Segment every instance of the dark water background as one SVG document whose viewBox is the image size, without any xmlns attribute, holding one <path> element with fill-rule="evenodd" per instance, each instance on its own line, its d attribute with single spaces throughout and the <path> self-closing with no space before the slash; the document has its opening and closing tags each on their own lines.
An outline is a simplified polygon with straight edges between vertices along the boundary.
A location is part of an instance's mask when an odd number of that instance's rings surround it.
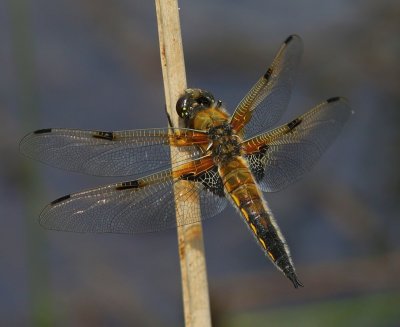
<svg viewBox="0 0 400 327">
<path fill-rule="evenodd" d="M 400 254 L 400 172 L 400 67 L 400 5 L 398 1 L 228 1 L 202 1 L 181 1 L 180 10 L 188 85 L 210 90 L 232 110 L 236 104 L 270 63 L 281 42 L 292 32 L 302 36 L 305 48 L 302 64 L 289 108 L 282 121 L 287 121 L 327 98 L 338 95 L 348 97 L 355 113 L 337 140 L 312 171 L 296 184 L 281 192 L 265 195 L 291 248 L 299 275 L 306 287 L 297 291 L 265 258 L 235 211 L 231 208 L 203 224 L 214 326 L 400 326 L 399 294 Z M 108 178 L 96 178 L 61 171 L 32 162 L 18 155 L 18 142 L 28 131 L 50 127 L 115 130 L 166 126 L 154 2 L 150 1 L 64 0 L 7 0 L 0 4 L 0 326 L 183 326 L 179 268 L 175 230 L 136 236 L 114 235 L 84 235 L 43 231 L 37 223 L 37 216 L 45 204 L 62 195 L 114 181 Z"/>
</svg>

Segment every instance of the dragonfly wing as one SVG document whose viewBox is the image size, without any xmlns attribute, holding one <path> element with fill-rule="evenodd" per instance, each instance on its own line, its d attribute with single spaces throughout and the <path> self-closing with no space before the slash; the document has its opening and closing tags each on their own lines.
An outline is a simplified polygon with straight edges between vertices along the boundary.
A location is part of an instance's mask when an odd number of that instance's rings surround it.
<svg viewBox="0 0 400 327">
<path fill-rule="evenodd" d="M 186 165 L 175 171 L 167 170 L 153 174 L 143 178 L 109 185 L 65 196 L 54 201 L 43 210 L 40 216 L 40 222 L 43 227 L 54 230 L 77 232 L 112 233 L 127 233 L 131 234 L 157 231 L 174 227 L 180 225 L 190 224 L 215 215 L 225 208 L 227 201 L 223 194 L 223 187 L 218 174 L 215 169 L 211 158 L 203 158 Z M 175 212 L 175 197 L 179 198 L 181 204 Z M 192 199 L 198 199 L 199 206 Z M 219 188 L 222 187 L 222 194 Z"/>
<path fill-rule="evenodd" d="M 298 179 L 301 175 L 310 170 L 328 146 L 332 143 L 351 114 L 351 110 L 346 100 L 342 98 L 332 98 L 322 103 L 303 115 L 295 119 L 289 123 L 281 126 L 271 131 L 260 135 L 248 140 L 243 143 L 243 148 L 247 154 L 245 156 L 254 175 L 262 190 L 266 192 L 270 192 L 279 191 Z"/>
<path fill-rule="evenodd" d="M 99 176 L 141 176 L 145 173 L 149 174 L 171 167 L 170 145 L 175 146 L 181 151 L 174 151 L 174 161 L 178 164 L 199 157 L 200 152 L 196 144 L 208 142 L 207 136 L 204 132 L 187 129 L 177 129 L 161 128 L 159 129 L 149 129 L 111 132 L 75 130 L 71 129 L 43 129 L 29 134 L 23 138 L 20 144 L 20 151 L 29 157 L 58 168 Z"/>
<path fill-rule="evenodd" d="M 278 52 L 272 64 L 267 71 L 255 84 L 248 93 L 242 100 L 236 108 L 231 120 L 231 124 L 237 132 L 244 131 L 244 135 L 248 138 L 256 135 L 266 130 L 271 127 L 279 120 L 287 106 L 290 98 L 291 91 L 302 54 L 303 47 L 301 38 L 296 35 L 292 35 L 285 40 Z"/>
</svg>

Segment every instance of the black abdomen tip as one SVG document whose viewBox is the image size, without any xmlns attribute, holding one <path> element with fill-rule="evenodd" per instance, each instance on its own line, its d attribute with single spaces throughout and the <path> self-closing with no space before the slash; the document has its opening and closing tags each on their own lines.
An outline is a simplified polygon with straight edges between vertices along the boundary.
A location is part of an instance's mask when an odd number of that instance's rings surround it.
<svg viewBox="0 0 400 327">
<path fill-rule="evenodd" d="M 300 285 L 300 287 L 304 287 L 304 286 L 300 281 L 297 276 L 294 272 L 288 274 L 285 276 L 290 279 L 293 284 L 293 286 L 297 289 Z"/>
</svg>

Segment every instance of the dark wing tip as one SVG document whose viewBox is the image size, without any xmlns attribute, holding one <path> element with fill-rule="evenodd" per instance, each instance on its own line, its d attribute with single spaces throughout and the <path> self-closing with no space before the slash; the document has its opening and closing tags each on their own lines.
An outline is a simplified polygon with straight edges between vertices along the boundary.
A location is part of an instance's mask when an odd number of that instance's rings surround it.
<svg viewBox="0 0 400 327">
<path fill-rule="evenodd" d="M 293 39 L 293 35 L 291 35 L 288 37 L 287 38 L 284 42 L 286 44 L 287 44 Z"/>
<path fill-rule="evenodd" d="M 300 281 L 297 276 L 293 271 L 292 273 L 288 274 L 287 273 L 287 278 L 289 278 L 293 284 L 294 288 L 296 288 L 297 289 L 300 285 L 300 287 L 304 287 L 304 286 Z"/>
<path fill-rule="evenodd" d="M 339 102 L 339 101 L 346 105 L 349 109 L 350 107 L 349 100 L 347 98 L 339 96 L 335 96 L 337 97 L 332 97 L 326 100 L 327 103 Z M 351 114 L 354 114 L 354 110 L 351 110 Z"/>
<path fill-rule="evenodd" d="M 288 36 L 284 42 L 286 44 L 290 43 L 293 39 L 301 39 L 300 36 L 297 35 L 297 34 L 293 34 L 289 36 L 289 38 Z"/>
<path fill-rule="evenodd" d="M 49 133 L 53 130 L 51 128 L 48 128 L 44 129 L 40 129 L 33 132 L 33 134 L 42 134 Z"/>
<path fill-rule="evenodd" d="M 63 196 L 51 202 L 50 205 L 58 204 L 59 203 L 64 201 L 65 200 L 69 199 L 72 196 L 70 195 L 66 195 L 64 196 Z"/>
<path fill-rule="evenodd" d="M 328 99 L 327 100 L 328 103 L 339 101 L 339 100 L 344 98 L 339 97 L 332 97 Z"/>
</svg>

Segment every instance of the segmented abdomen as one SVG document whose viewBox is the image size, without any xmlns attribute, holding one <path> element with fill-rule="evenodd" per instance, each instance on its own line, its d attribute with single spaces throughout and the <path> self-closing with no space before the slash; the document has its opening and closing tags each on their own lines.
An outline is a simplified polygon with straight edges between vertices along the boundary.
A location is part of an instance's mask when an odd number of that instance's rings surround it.
<svg viewBox="0 0 400 327">
<path fill-rule="evenodd" d="M 241 157 L 234 157 L 232 160 L 219 166 L 219 172 L 223 182 L 226 191 L 250 228 L 258 242 L 266 254 L 277 267 L 280 270 L 291 280 L 296 288 L 302 285 L 297 278 L 287 245 L 276 223 L 263 198 L 262 194 L 257 185 L 245 159 Z"/>
</svg>

